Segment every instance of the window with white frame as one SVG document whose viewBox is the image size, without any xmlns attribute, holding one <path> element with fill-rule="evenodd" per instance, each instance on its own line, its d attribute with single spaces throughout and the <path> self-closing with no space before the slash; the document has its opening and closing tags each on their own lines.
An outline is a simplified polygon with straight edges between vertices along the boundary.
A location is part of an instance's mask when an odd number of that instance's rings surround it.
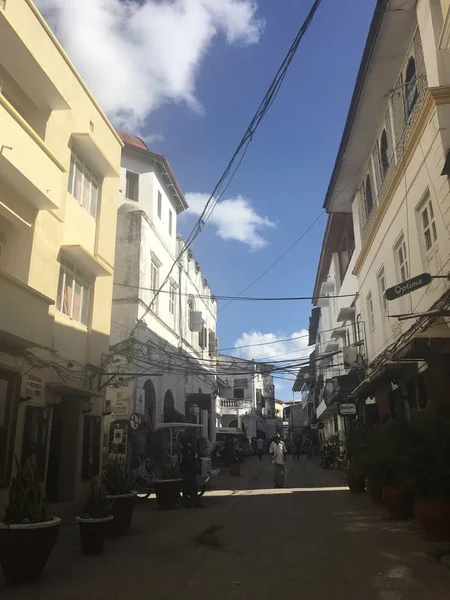
<svg viewBox="0 0 450 600">
<path fill-rule="evenodd" d="M 89 279 L 83 272 L 76 268 L 74 264 L 66 260 L 61 259 L 56 309 L 73 319 L 87 326 L 89 321 L 90 307 L 91 283 Z"/>
<path fill-rule="evenodd" d="M 169 231 L 169 235 L 172 236 L 173 236 L 173 214 L 171 210 L 169 210 L 169 225 L 168 227 Z"/>
<path fill-rule="evenodd" d="M 405 239 L 403 234 L 396 245 L 394 250 L 395 254 L 395 259 L 398 276 L 401 282 L 406 281 L 409 277 L 409 268 L 408 257 Z"/>
<path fill-rule="evenodd" d="M 366 302 L 368 317 L 368 322 L 369 326 L 372 331 L 375 329 L 375 323 L 374 316 L 373 303 L 372 294 L 370 291 L 366 298 Z"/>
<path fill-rule="evenodd" d="M 154 260 L 151 260 L 150 271 L 150 282 L 151 296 L 152 301 L 159 287 L 159 267 Z M 158 304 L 158 295 L 151 305 L 154 312 L 157 312 Z"/>
<path fill-rule="evenodd" d="M 176 290 L 175 286 L 171 283 L 169 289 L 169 312 L 173 315 L 175 315 L 176 299 Z"/>
<path fill-rule="evenodd" d="M 386 299 L 385 294 L 386 288 L 387 290 L 385 271 L 383 266 L 377 276 L 377 280 L 380 299 L 380 303 L 381 307 L 383 313 L 386 313 L 388 308 Z"/>
<path fill-rule="evenodd" d="M 68 185 L 68 191 L 90 215 L 96 218 L 97 214 L 99 195 L 99 186 L 100 188 L 99 178 L 93 173 L 82 159 L 72 151 L 70 166 Z"/>
<path fill-rule="evenodd" d="M 422 205 L 420 212 L 423 236 L 425 249 L 427 253 L 433 249 L 436 244 L 437 240 L 437 232 L 433 208 L 432 203 L 429 197 Z"/>
<path fill-rule="evenodd" d="M 407 116 L 411 114 L 418 98 L 418 92 L 416 70 L 416 65 L 415 58 L 411 56 L 408 61 L 405 72 L 405 100 Z"/>
<path fill-rule="evenodd" d="M 157 202 L 157 213 L 159 218 L 161 219 L 162 217 L 162 195 L 160 191 L 158 191 Z"/>
<path fill-rule="evenodd" d="M 126 173 L 126 198 L 134 201 L 138 201 L 139 197 L 139 176 L 137 173 L 127 170 Z"/>
</svg>

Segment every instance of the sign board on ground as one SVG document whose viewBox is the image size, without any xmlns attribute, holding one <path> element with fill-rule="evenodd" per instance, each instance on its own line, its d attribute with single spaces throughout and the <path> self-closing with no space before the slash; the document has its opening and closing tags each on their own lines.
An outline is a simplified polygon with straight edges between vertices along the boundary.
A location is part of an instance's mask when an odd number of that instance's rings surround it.
<svg viewBox="0 0 450 600">
<path fill-rule="evenodd" d="M 424 273 L 414 277 L 398 284 L 397 285 L 387 289 L 385 292 L 385 298 L 390 301 L 397 299 L 404 295 L 414 291 L 431 283 L 432 279 L 431 275 L 428 273 Z"/>
<path fill-rule="evenodd" d="M 320 421 L 317 421 L 316 425 L 317 429 L 321 430 L 324 429 L 325 426 L 323 421 L 319 420 Z"/>
<path fill-rule="evenodd" d="M 349 416 L 357 414 L 356 413 L 356 403 L 346 402 L 344 403 L 340 403 L 338 406 L 338 412 L 341 417 Z"/>
</svg>

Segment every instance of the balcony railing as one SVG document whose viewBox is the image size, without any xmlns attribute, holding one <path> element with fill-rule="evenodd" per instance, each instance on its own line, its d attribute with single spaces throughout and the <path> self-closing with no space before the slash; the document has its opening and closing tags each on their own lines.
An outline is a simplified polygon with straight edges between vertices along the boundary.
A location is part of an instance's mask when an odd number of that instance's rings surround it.
<svg viewBox="0 0 450 600">
<path fill-rule="evenodd" d="M 251 408 L 251 400 L 243 399 L 221 399 L 221 407 L 224 408 Z"/>
</svg>

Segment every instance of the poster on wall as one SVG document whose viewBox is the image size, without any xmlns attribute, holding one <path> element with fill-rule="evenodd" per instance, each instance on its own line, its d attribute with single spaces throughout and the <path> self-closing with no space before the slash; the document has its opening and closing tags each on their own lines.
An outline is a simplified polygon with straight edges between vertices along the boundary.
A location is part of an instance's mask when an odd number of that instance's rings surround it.
<svg viewBox="0 0 450 600">
<path fill-rule="evenodd" d="M 145 413 L 145 392 L 144 390 L 140 388 L 136 388 L 135 402 L 135 406 L 134 413 L 138 414 L 143 416 Z"/>
<path fill-rule="evenodd" d="M 118 392 L 116 397 L 112 404 L 112 415 L 117 416 L 124 417 L 128 417 L 130 413 L 130 399 L 127 391 L 126 393 L 123 392 Z"/>
</svg>

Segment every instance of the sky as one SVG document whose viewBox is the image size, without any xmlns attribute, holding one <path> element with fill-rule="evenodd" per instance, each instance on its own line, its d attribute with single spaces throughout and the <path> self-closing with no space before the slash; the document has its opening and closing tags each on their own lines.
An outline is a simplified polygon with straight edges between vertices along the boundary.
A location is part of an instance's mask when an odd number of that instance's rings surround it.
<svg viewBox="0 0 450 600">
<path fill-rule="evenodd" d="M 239 142 L 313 2 L 307 0 L 40 0 L 36 2 L 113 123 L 122 130 L 142 136 L 151 150 L 166 155 L 191 208 L 178 218 L 178 231 L 187 237 L 206 201 Z M 255 279 L 303 233 L 320 214 L 336 156 L 374 6 L 375 0 L 323 0 L 312 24 L 301 43 L 278 96 L 253 139 L 240 169 L 192 249 L 214 294 L 234 296 Z M 225 307 L 220 302 L 217 329 L 221 349 L 262 343 L 233 352 L 245 358 L 281 360 L 306 356 L 308 321 L 312 306 L 310 301 L 286 302 L 233 302 Z M 252 296 L 307 296 L 312 294 L 326 218 L 322 217 L 306 236 L 244 295 Z M 275 380 L 277 396 L 285 400 L 292 399 L 290 375 Z"/>
</svg>

